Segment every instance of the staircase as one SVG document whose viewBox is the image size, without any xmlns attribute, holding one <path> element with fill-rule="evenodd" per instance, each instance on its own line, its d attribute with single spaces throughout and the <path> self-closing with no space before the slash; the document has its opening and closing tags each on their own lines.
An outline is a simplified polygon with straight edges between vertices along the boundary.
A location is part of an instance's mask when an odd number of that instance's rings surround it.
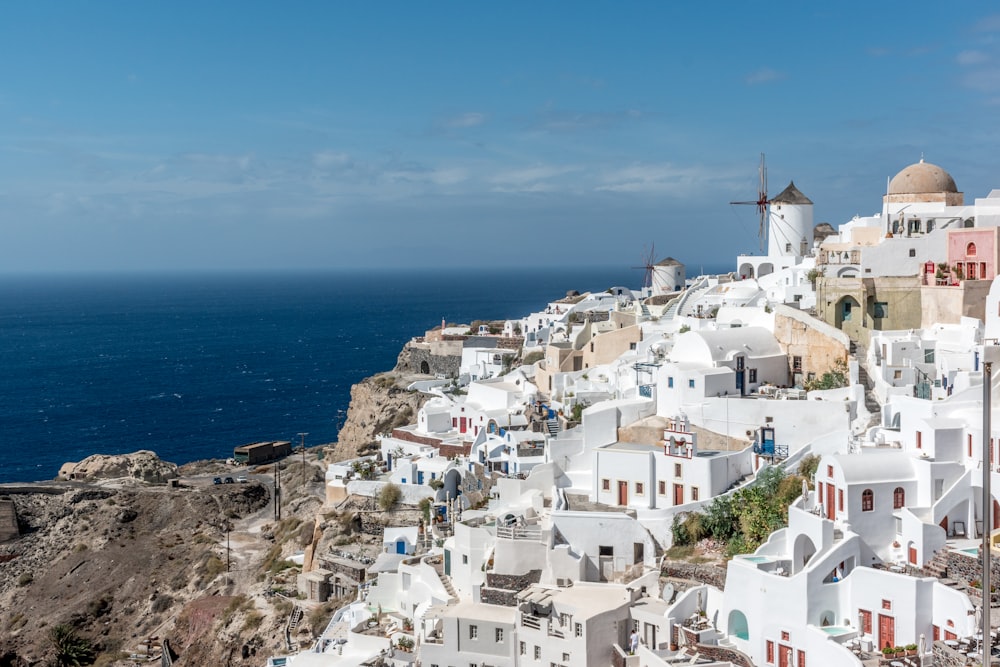
<svg viewBox="0 0 1000 667">
<path fill-rule="evenodd" d="M 550 436 L 556 436 L 562 429 L 560 424 L 557 418 L 553 418 L 546 421 L 546 425 L 547 431 Z"/>
<path fill-rule="evenodd" d="M 864 388 L 864 399 L 865 407 L 872 416 L 869 423 L 866 428 L 870 428 L 881 424 L 881 412 L 882 406 L 878 401 L 873 391 L 873 383 L 870 378 L 866 368 L 867 358 L 865 349 L 857 345 L 855 353 L 859 363 L 858 370 L 858 381 Z"/>
<path fill-rule="evenodd" d="M 453 599 L 457 602 L 458 600 L 458 596 L 456 591 L 452 583 L 450 576 L 446 575 L 442 572 L 438 571 L 437 574 L 443 585 L 446 590 Z"/>
<path fill-rule="evenodd" d="M 931 561 L 923 567 L 923 572 L 925 576 L 931 576 L 937 578 L 947 585 L 951 585 L 947 577 L 948 572 L 947 561 L 947 549 L 941 549 L 935 553 Z"/>
<path fill-rule="evenodd" d="M 298 647 L 292 642 L 292 634 L 303 618 L 303 610 L 297 604 L 292 610 L 287 621 L 285 631 L 285 636 L 287 649 L 290 653 L 296 651 Z"/>
<path fill-rule="evenodd" d="M 701 295 L 708 291 L 712 287 L 708 280 L 706 279 L 690 289 L 682 296 L 678 304 L 677 312 L 682 316 L 694 316 L 697 312 L 697 304 L 695 303 Z"/>
</svg>

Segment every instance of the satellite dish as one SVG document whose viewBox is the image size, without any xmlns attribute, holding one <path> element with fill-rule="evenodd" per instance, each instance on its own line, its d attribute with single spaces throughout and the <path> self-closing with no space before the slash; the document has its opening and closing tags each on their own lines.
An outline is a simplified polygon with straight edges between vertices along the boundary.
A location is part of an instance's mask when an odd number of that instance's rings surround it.
<svg viewBox="0 0 1000 667">
<path fill-rule="evenodd" d="M 673 584 L 667 583 L 663 588 L 662 595 L 662 599 L 668 603 L 672 603 L 675 593 Z"/>
</svg>

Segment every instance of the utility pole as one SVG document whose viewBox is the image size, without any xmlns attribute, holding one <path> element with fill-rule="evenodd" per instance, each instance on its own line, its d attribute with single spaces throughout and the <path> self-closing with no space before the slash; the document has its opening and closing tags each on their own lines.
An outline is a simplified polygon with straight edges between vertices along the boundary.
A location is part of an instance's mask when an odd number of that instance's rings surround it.
<svg viewBox="0 0 1000 667">
<path fill-rule="evenodd" d="M 275 520 L 281 520 L 280 503 L 281 486 L 280 483 L 280 462 L 275 462 L 275 492 L 274 496 L 275 504 Z"/>
<path fill-rule="evenodd" d="M 299 432 L 298 434 L 300 437 L 300 443 L 302 459 L 302 469 L 303 485 L 306 481 L 306 470 L 305 463 L 306 465 L 305 454 L 306 452 L 304 442 L 305 436 L 307 436 L 309 432 Z"/>
<path fill-rule="evenodd" d="M 226 541 L 227 543 L 226 552 L 227 560 L 226 558 L 227 572 L 227 584 L 230 583 L 231 560 L 230 539 L 231 523 L 227 520 L 225 524 L 226 532 Z"/>
</svg>

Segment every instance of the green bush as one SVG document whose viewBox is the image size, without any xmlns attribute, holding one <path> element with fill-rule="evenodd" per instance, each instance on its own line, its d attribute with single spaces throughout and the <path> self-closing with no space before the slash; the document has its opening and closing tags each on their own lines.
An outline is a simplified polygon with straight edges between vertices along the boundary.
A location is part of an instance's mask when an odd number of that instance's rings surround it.
<svg viewBox="0 0 1000 667">
<path fill-rule="evenodd" d="M 380 509 L 385 512 L 390 511 L 398 503 L 402 496 L 402 491 L 397 485 L 390 483 L 384 486 L 379 493 L 377 501 Z"/>
<path fill-rule="evenodd" d="M 809 480 L 813 479 L 818 468 L 820 460 L 819 456 L 810 454 L 803 457 L 800 461 L 798 467 L 798 474 Z"/>
<path fill-rule="evenodd" d="M 61 624 L 52 628 L 49 635 L 50 640 L 55 653 L 56 664 L 62 667 L 78 667 L 92 663 L 95 657 L 95 653 L 92 643 L 87 639 L 78 635 L 71 626 Z"/>
</svg>

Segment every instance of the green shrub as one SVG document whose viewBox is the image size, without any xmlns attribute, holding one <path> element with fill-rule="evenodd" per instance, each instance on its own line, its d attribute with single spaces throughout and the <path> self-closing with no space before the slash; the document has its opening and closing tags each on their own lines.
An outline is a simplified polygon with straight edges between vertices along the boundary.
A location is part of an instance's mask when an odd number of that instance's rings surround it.
<svg viewBox="0 0 1000 667">
<path fill-rule="evenodd" d="M 95 656 L 95 652 L 92 643 L 87 639 L 78 635 L 72 626 L 61 624 L 53 627 L 49 634 L 50 641 L 55 653 L 56 664 L 62 667 L 78 667 L 92 663 Z"/>
<path fill-rule="evenodd" d="M 402 496 L 402 491 L 397 485 L 390 483 L 382 487 L 379 493 L 377 501 L 379 507 L 382 511 L 386 512 L 392 509 L 398 503 Z"/>
</svg>

